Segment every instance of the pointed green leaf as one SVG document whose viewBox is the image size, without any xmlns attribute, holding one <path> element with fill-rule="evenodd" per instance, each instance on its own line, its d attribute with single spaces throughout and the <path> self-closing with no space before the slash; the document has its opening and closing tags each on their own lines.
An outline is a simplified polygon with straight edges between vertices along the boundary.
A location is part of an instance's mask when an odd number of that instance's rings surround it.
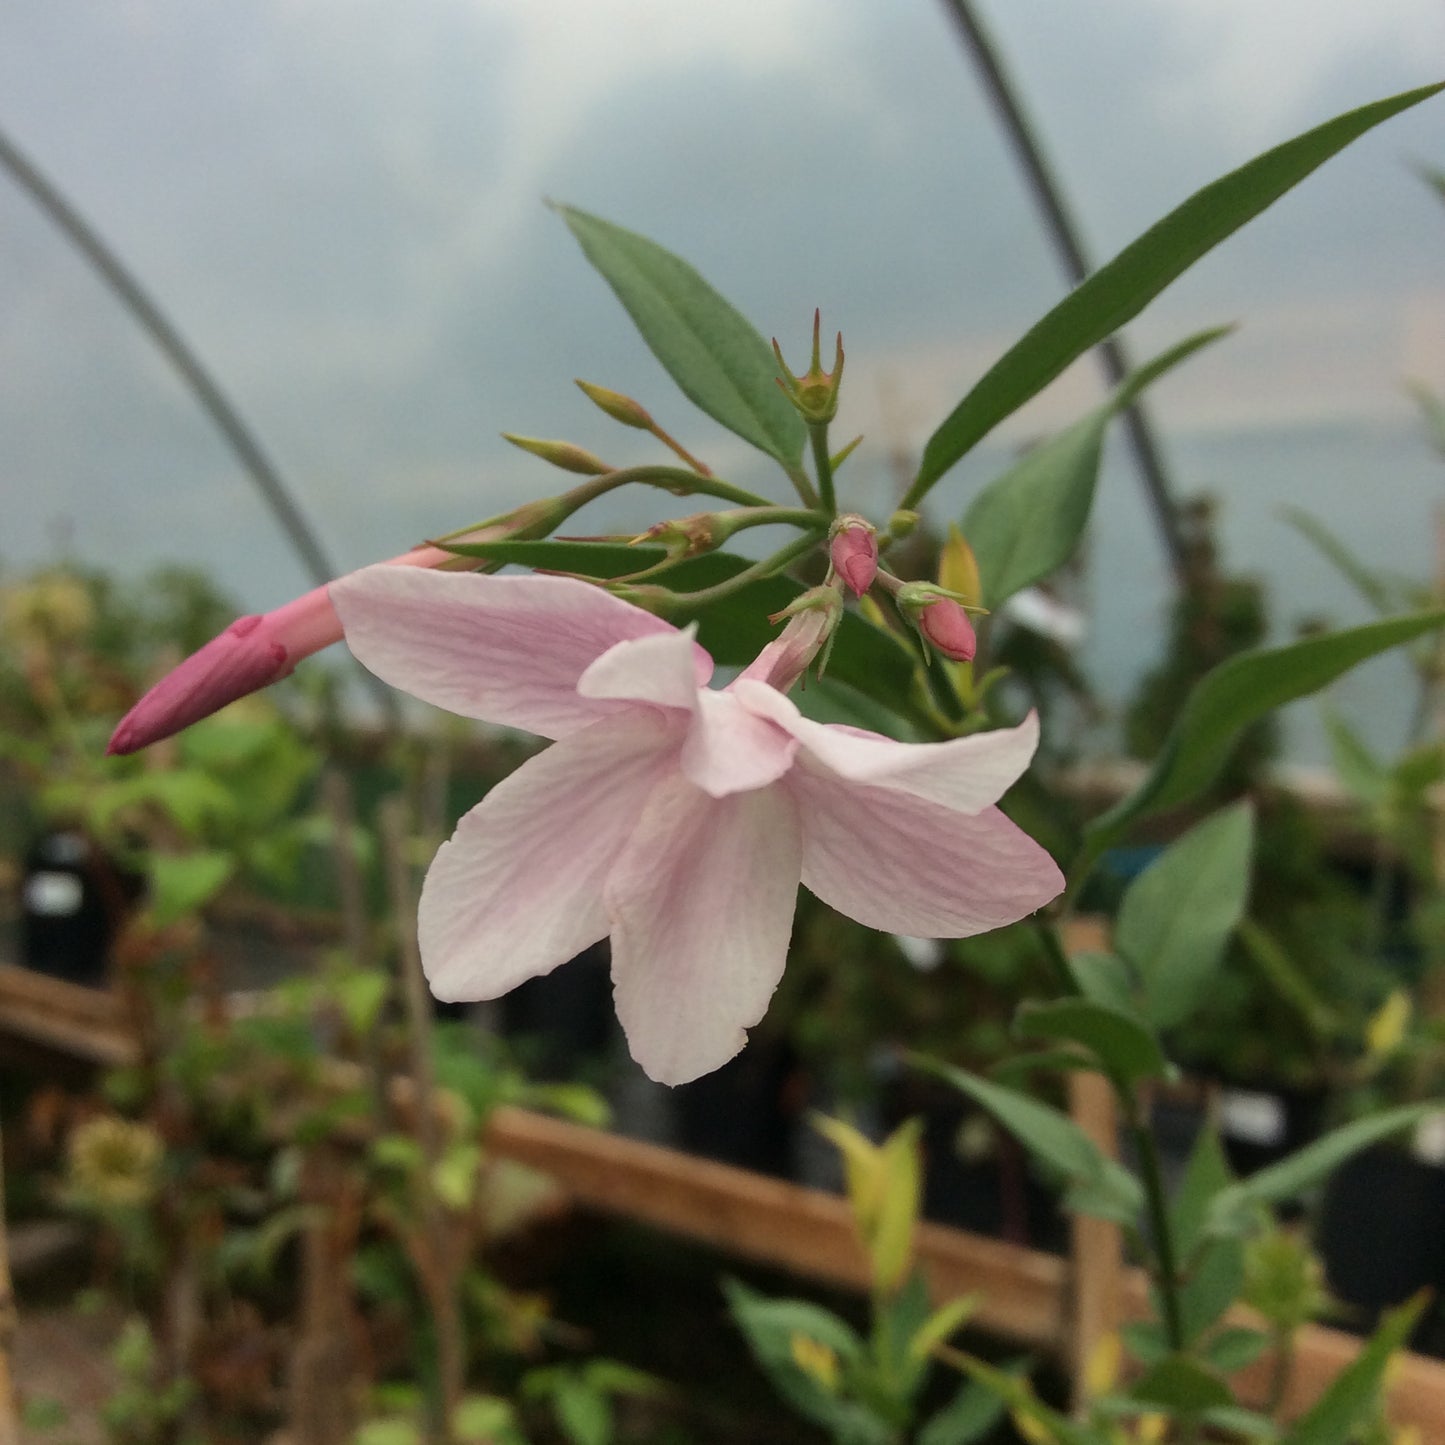
<svg viewBox="0 0 1445 1445">
<path fill-rule="evenodd" d="M 707 415 L 787 467 L 800 463 L 806 433 L 802 419 L 777 383 L 778 367 L 770 347 L 752 325 L 689 264 L 649 239 L 569 206 L 556 206 L 589 260 L 613 289 L 651 350 L 682 391 Z"/>
<path fill-rule="evenodd" d="M 1236 1237 L 1215 1240 L 1197 1259 L 1184 1282 L 1179 1297 L 1181 1320 L 1185 1344 L 1190 1347 L 1205 1331 L 1218 1322 L 1225 1312 L 1238 1298 L 1244 1286 L 1245 1270 L 1243 1245 Z"/>
<path fill-rule="evenodd" d="M 1242 1327 L 1228 1327 L 1217 1332 L 1205 1345 L 1205 1355 L 1212 1367 L 1226 1374 L 1232 1374 L 1253 1364 L 1271 1344 L 1271 1336 L 1263 1331 Z"/>
<path fill-rule="evenodd" d="M 1098 952 L 1083 952 L 1070 955 L 1067 960 L 1069 971 L 1080 994 L 1094 1002 L 1137 1017 L 1139 1012 L 1136 984 L 1129 965 L 1115 954 Z"/>
<path fill-rule="evenodd" d="M 1183 1355 L 1175 1354 L 1167 1357 L 1151 1367 L 1130 1392 L 1134 1399 L 1161 1406 L 1175 1416 L 1187 1419 L 1197 1417 L 1207 1410 L 1232 1404 L 1233 1396 L 1226 1384 L 1214 1373 L 1196 1360 Z"/>
<path fill-rule="evenodd" d="M 1215 1128 L 1207 1122 L 1200 1130 L 1180 1185 L 1172 1203 L 1171 1212 L 1176 1251 L 1181 1260 L 1188 1260 L 1202 1236 L 1212 1203 L 1216 1195 L 1233 1183 L 1233 1176 Z"/>
<path fill-rule="evenodd" d="M 1355 1438 L 1355 1430 L 1369 1422 L 1380 1401 L 1387 1366 L 1395 1352 L 1404 1346 L 1428 1299 L 1423 1294 L 1387 1314 L 1378 1330 L 1353 1361 L 1338 1375 L 1318 1401 L 1284 1437 L 1285 1445 L 1345 1445 Z"/>
<path fill-rule="evenodd" d="M 1161 1077 L 1169 1070 L 1158 1041 L 1148 1027 L 1129 1014 L 1085 998 L 1069 998 L 1043 1003 L 1027 1003 L 1019 1010 L 1014 1029 L 1024 1037 L 1073 1041 L 1089 1051 L 1109 1076 L 1126 1089 L 1145 1079 Z"/>
<path fill-rule="evenodd" d="M 1074 872 L 1079 876 L 1137 819 L 1190 801 L 1210 785 L 1227 760 L 1235 740 L 1246 727 L 1278 706 L 1318 691 L 1361 662 L 1445 625 L 1445 608 L 1382 620 L 1275 648 L 1258 649 L 1236 655 L 1212 670 L 1192 690 L 1149 774 L 1136 791 L 1087 827 L 1084 850 Z"/>
<path fill-rule="evenodd" d="M 1224 328 L 1198 333 L 1138 370 L 1120 386 L 1107 403 L 1047 441 L 1037 445 L 975 497 L 965 514 L 962 530 L 978 560 L 984 606 L 995 609 L 1015 593 L 1055 571 L 1074 553 L 1088 520 L 1095 492 L 1104 437 L 1111 418 L 1134 399 L 1149 383 L 1228 330 Z"/>
<path fill-rule="evenodd" d="M 1213 1233 L 1237 1232 L 1259 1206 L 1271 1206 L 1295 1197 L 1325 1178 L 1337 1166 L 1360 1151 L 1416 1125 L 1423 1118 L 1444 1108 L 1445 1101 L 1437 1100 L 1394 1108 L 1341 1126 L 1283 1160 L 1218 1193 L 1211 1206 L 1209 1227 Z"/>
<path fill-rule="evenodd" d="M 1253 811 L 1248 803 L 1220 811 L 1187 833 L 1144 871 L 1126 891 L 1113 934 L 1116 950 L 1131 963 L 1144 983 L 1146 1016 L 1157 1028 L 1170 1028 L 1190 1013 L 1208 986 L 1229 937 L 1242 916 L 1247 898 L 1253 842 Z"/>
<path fill-rule="evenodd" d="M 1358 733 L 1353 729 L 1331 708 L 1324 708 L 1323 717 L 1330 744 L 1332 765 L 1339 780 L 1359 801 L 1370 807 L 1377 807 L 1385 801 L 1390 787 L 1390 773 L 1373 754 Z"/>
<path fill-rule="evenodd" d="M 994 1116 L 1019 1142 L 1046 1165 L 1075 1181 L 1083 1191 L 1075 1194 L 1079 1210 L 1115 1219 L 1135 1219 L 1143 1199 L 1137 1180 L 1116 1161 L 1106 1157 L 1096 1144 L 1065 1114 L 1021 1092 L 995 1084 L 963 1070 L 920 1055 L 910 1055 L 911 1063 L 952 1085 Z"/>
<path fill-rule="evenodd" d="M 927 442 L 917 480 L 902 505 L 912 508 L 943 474 L 999 423 L 1063 372 L 1069 364 L 1125 324 L 1195 262 L 1347 145 L 1381 122 L 1437 93 L 1442 87 L 1436 84 L 1370 104 L 1338 117 L 1271 150 L 1195 193 L 1072 291 L 1065 300 L 1049 312 L 981 378 Z"/>
<path fill-rule="evenodd" d="M 951 1400 L 925 1423 L 917 1435 L 917 1445 L 971 1445 L 989 1435 L 1001 1419 L 1006 1408 L 1005 1401 L 980 1380 L 969 1380 L 964 1382 Z"/>
</svg>

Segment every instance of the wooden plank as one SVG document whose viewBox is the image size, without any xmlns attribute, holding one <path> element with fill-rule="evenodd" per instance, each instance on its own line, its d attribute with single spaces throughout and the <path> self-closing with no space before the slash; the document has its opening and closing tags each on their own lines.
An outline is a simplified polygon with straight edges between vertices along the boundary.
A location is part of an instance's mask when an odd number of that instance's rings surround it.
<svg viewBox="0 0 1445 1445">
<path fill-rule="evenodd" d="M 97 1064 L 116 1065 L 133 1061 L 137 1049 L 125 1023 L 118 996 L 109 989 L 87 987 L 10 964 L 0 964 L 0 1032 Z"/>
<path fill-rule="evenodd" d="M 514 1108 L 502 1108 L 491 1117 L 489 1140 L 495 1151 L 550 1175 L 579 1203 L 672 1232 L 753 1260 L 783 1266 L 804 1276 L 866 1291 L 869 1271 L 844 1198 Z M 1058 1347 L 1066 1267 L 1062 1259 L 927 1222 L 919 1227 L 915 1251 L 936 1300 L 980 1290 L 985 1296 L 975 1320 L 979 1328 L 1010 1338 Z"/>
</svg>

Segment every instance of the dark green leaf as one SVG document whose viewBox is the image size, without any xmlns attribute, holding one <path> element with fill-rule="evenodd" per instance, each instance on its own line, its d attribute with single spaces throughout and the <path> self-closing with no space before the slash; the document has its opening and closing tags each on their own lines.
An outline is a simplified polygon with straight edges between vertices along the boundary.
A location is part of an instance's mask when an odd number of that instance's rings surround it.
<svg viewBox="0 0 1445 1445">
<path fill-rule="evenodd" d="M 1127 1089 L 1144 1079 L 1162 1077 L 1169 1069 L 1154 1033 L 1134 1017 L 1109 1006 L 1081 998 L 1068 998 L 1046 1003 L 1026 1003 L 1020 1010 L 1014 1027 L 1024 1037 L 1073 1041 L 1090 1051 L 1103 1067 L 1103 1071 Z"/>
<path fill-rule="evenodd" d="M 1097 1211 L 1114 1219 L 1122 1212 L 1133 1218 L 1142 1202 L 1138 1183 L 1116 1161 L 1110 1160 L 1068 1116 L 1020 1092 L 990 1082 L 965 1071 L 915 1054 L 912 1063 L 951 1084 L 995 1117 L 1025 1147 L 1048 1166 L 1087 1187 L 1090 1204 L 1111 1206 Z"/>
<path fill-rule="evenodd" d="M 1180 1259 L 1188 1260 L 1202 1237 L 1214 1197 L 1233 1183 L 1233 1176 L 1214 1125 L 1206 1123 L 1201 1127 L 1182 1180 L 1172 1204 L 1171 1215 L 1176 1251 Z"/>
<path fill-rule="evenodd" d="M 1319 690 L 1358 664 L 1445 625 L 1445 608 L 1392 618 L 1275 648 L 1259 649 L 1236 655 L 1211 671 L 1193 688 L 1151 771 L 1139 788 L 1087 828 L 1085 847 L 1079 866 L 1089 866 L 1134 822 L 1147 815 L 1191 801 L 1212 782 L 1226 761 L 1237 737 L 1249 725 L 1275 708 Z"/>
<path fill-rule="evenodd" d="M 1207 988 L 1230 935 L 1243 914 L 1248 891 L 1253 840 L 1253 811 L 1247 802 L 1218 812 L 1188 832 L 1145 870 L 1129 887 L 1121 904 L 1114 935 L 1115 948 L 1134 967 L 1144 985 L 1146 1015 L 1157 1028 L 1168 1028 L 1189 1015 Z"/>
<path fill-rule="evenodd" d="M 1227 1405 L 1206 1411 L 1201 1422 L 1205 1426 L 1253 1440 L 1274 1441 L 1279 1438 L 1279 1427 L 1269 1417 L 1236 1405 Z"/>
<path fill-rule="evenodd" d="M 572 207 L 557 207 L 588 259 L 613 289 L 651 350 L 682 391 L 707 415 L 786 466 L 799 464 L 806 435 L 803 420 L 777 384 L 777 362 L 768 344 L 749 322 L 685 261 L 648 239 Z"/>
<path fill-rule="evenodd" d="M 574 540 L 545 539 L 541 540 L 497 539 L 474 543 L 445 543 L 446 550 L 459 555 L 549 571 L 575 573 L 584 576 L 607 579 L 629 575 L 656 564 L 666 558 L 666 549 L 656 545 Z"/>
<path fill-rule="evenodd" d="M 1191 1346 L 1208 1329 L 1218 1322 L 1225 1312 L 1238 1298 L 1244 1286 L 1244 1251 L 1239 1239 L 1225 1238 L 1215 1241 L 1203 1251 L 1187 1276 L 1180 1291 L 1180 1305 L 1185 1343 Z"/>
<path fill-rule="evenodd" d="M 1121 1326 L 1120 1335 L 1125 1347 L 1141 1365 L 1148 1367 L 1158 1363 L 1170 1353 L 1168 1338 L 1163 1326 L 1156 1321 L 1130 1321 Z"/>
<path fill-rule="evenodd" d="M 1421 1119 L 1444 1108 L 1445 1101 L 1438 1100 L 1401 1106 L 1341 1126 L 1285 1159 L 1254 1174 L 1217 1194 L 1210 1212 L 1210 1227 L 1213 1232 L 1237 1232 L 1258 1207 L 1273 1205 L 1295 1197 L 1325 1178 L 1334 1168 L 1358 1152 L 1416 1125 Z"/>
<path fill-rule="evenodd" d="M 1376 102 L 1336 118 L 1269 151 L 1194 194 L 1076 288 L 1013 346 L 971 390 L 927 442 L 917 479 L 903 505 L 914 506 L 934 482 L 999 423 L 1061 374 L 1070 363 L 1120 328 L 1189 267 L 1336 153 L 1374 126 L 1436 93 L 1442 86 L 1434 85 Z"/>
<path fill-rule="evenodd" d="M 978 560 L 985 607 L 996 608 L 1017 592 L 1055 571 L 1072 555 L 1085 528 L 1093 502 L 1103 441 L 1109 421 L 1153 380 L 1225 332 L 1213 329 L 1190 338 L 1132 374 L 1105 404 L 1049 440 L 1034 447 L 972 500 L 963 521 L 963 531 Z"/>
<path fill-rule="evenodd" d="M 1316 1403 L 1283 1438 L 1288 1445 L 1345 1445 L 1354 1438 L 1355 1430 L 1368 1422 L 1379 1402 L 1387 1366 L 1394 1353 L 1403 1346 L 1428 1300 L 1423 1294 L 1387 1314 L 1380 1327 L 1355 1359 L 1339 1374 Z"/>
<path fill-rule="evenodd" d="M 1172 1355 L 1151 1367 L 1130 1393 L 1134 1399 L 1161 1406 L 1177 1417 L 1197 1417 L 1207 1410 L 1233 1404 L 1233 1395 L 1221 1379 L 1197 1361 L 1182 1355 Z"/>
</svg>

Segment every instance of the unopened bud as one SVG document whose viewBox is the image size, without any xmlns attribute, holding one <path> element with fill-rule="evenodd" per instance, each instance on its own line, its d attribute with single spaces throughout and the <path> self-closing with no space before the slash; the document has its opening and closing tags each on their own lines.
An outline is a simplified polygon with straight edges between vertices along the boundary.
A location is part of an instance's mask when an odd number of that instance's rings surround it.
<svg viewBox="0 0 1445 1445">
<path fill-rule="evenodd" d="M 576 384 L 592 402 L 611 418 L 627 426 L 642 430 L 652 431 L 655 425 L 651 416 L 640 404 L 626 395 L 577 378 Z"/>
<path fill-rule="evenodd" d="M 872 585 L 877 572 L 879 551 L 876 532 L 872 525 L 856 514 L 843 514 L 835 521 L 831 530 L 829 554 L 833 568 L 857 597 L 862 597 Z"/>
<path fill-rule="evenodd" d="M 824 656 L 842 612 L 842 597 L 837 587 L 824 585 L 804 593 L 769 620 L 776 622 L 786 616 L 787 623 L 779 637 L 765 646 L 756 659 L 740 674 L 743 678 L 764 682 L 782 692 L 788 691 L 805 673 L 820 654 Z"/>
<path fill-rule="evenodd" d="M 929 583 L 910 582 L 901 585 L 895 594 L 895 600 L 900 610 L 917 629 L 928 644 L 944 657 L 957 662 L 973 661 L 977 647 L 975 631 L 966 611 L 959 601 L 941 588 Z"/>
<path fill-rule="evenodd" d="M 561 441 L 538 439 L 503 433 L 504 440 L 562 469 L 585 475 L 598 475 L 612 470 L 608 465 L 586 450 L 574 444 Z"/>
</svg>

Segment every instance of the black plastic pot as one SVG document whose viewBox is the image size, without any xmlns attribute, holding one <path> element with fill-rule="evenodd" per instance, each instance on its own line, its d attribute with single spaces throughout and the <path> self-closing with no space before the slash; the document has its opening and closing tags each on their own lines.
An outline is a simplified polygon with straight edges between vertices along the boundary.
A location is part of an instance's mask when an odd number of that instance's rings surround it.
<svg viewBox="0 0 1445 1445">
<path fill-rule="evenodd" d="M 1382 1310 L 1401 1303 L 1422 1288 L 1445 1288 L 1445 1167 L 1424 1162 L 1403 1148 L 1380 1145 L 1363 1151 L 1336 1170 L 1325 1189 L 1316 1228 L 1316 1242 L 1324 1261 L 1328 1284 L 1334 1296 L 1353 1309 L 1349 1324 L 1371 1329 Z M 1438 1309 L 1428 1314 L 1417 1331 L 1415 1347 L 1445 1353 L 1445 1325 Z"/>
</svg>

